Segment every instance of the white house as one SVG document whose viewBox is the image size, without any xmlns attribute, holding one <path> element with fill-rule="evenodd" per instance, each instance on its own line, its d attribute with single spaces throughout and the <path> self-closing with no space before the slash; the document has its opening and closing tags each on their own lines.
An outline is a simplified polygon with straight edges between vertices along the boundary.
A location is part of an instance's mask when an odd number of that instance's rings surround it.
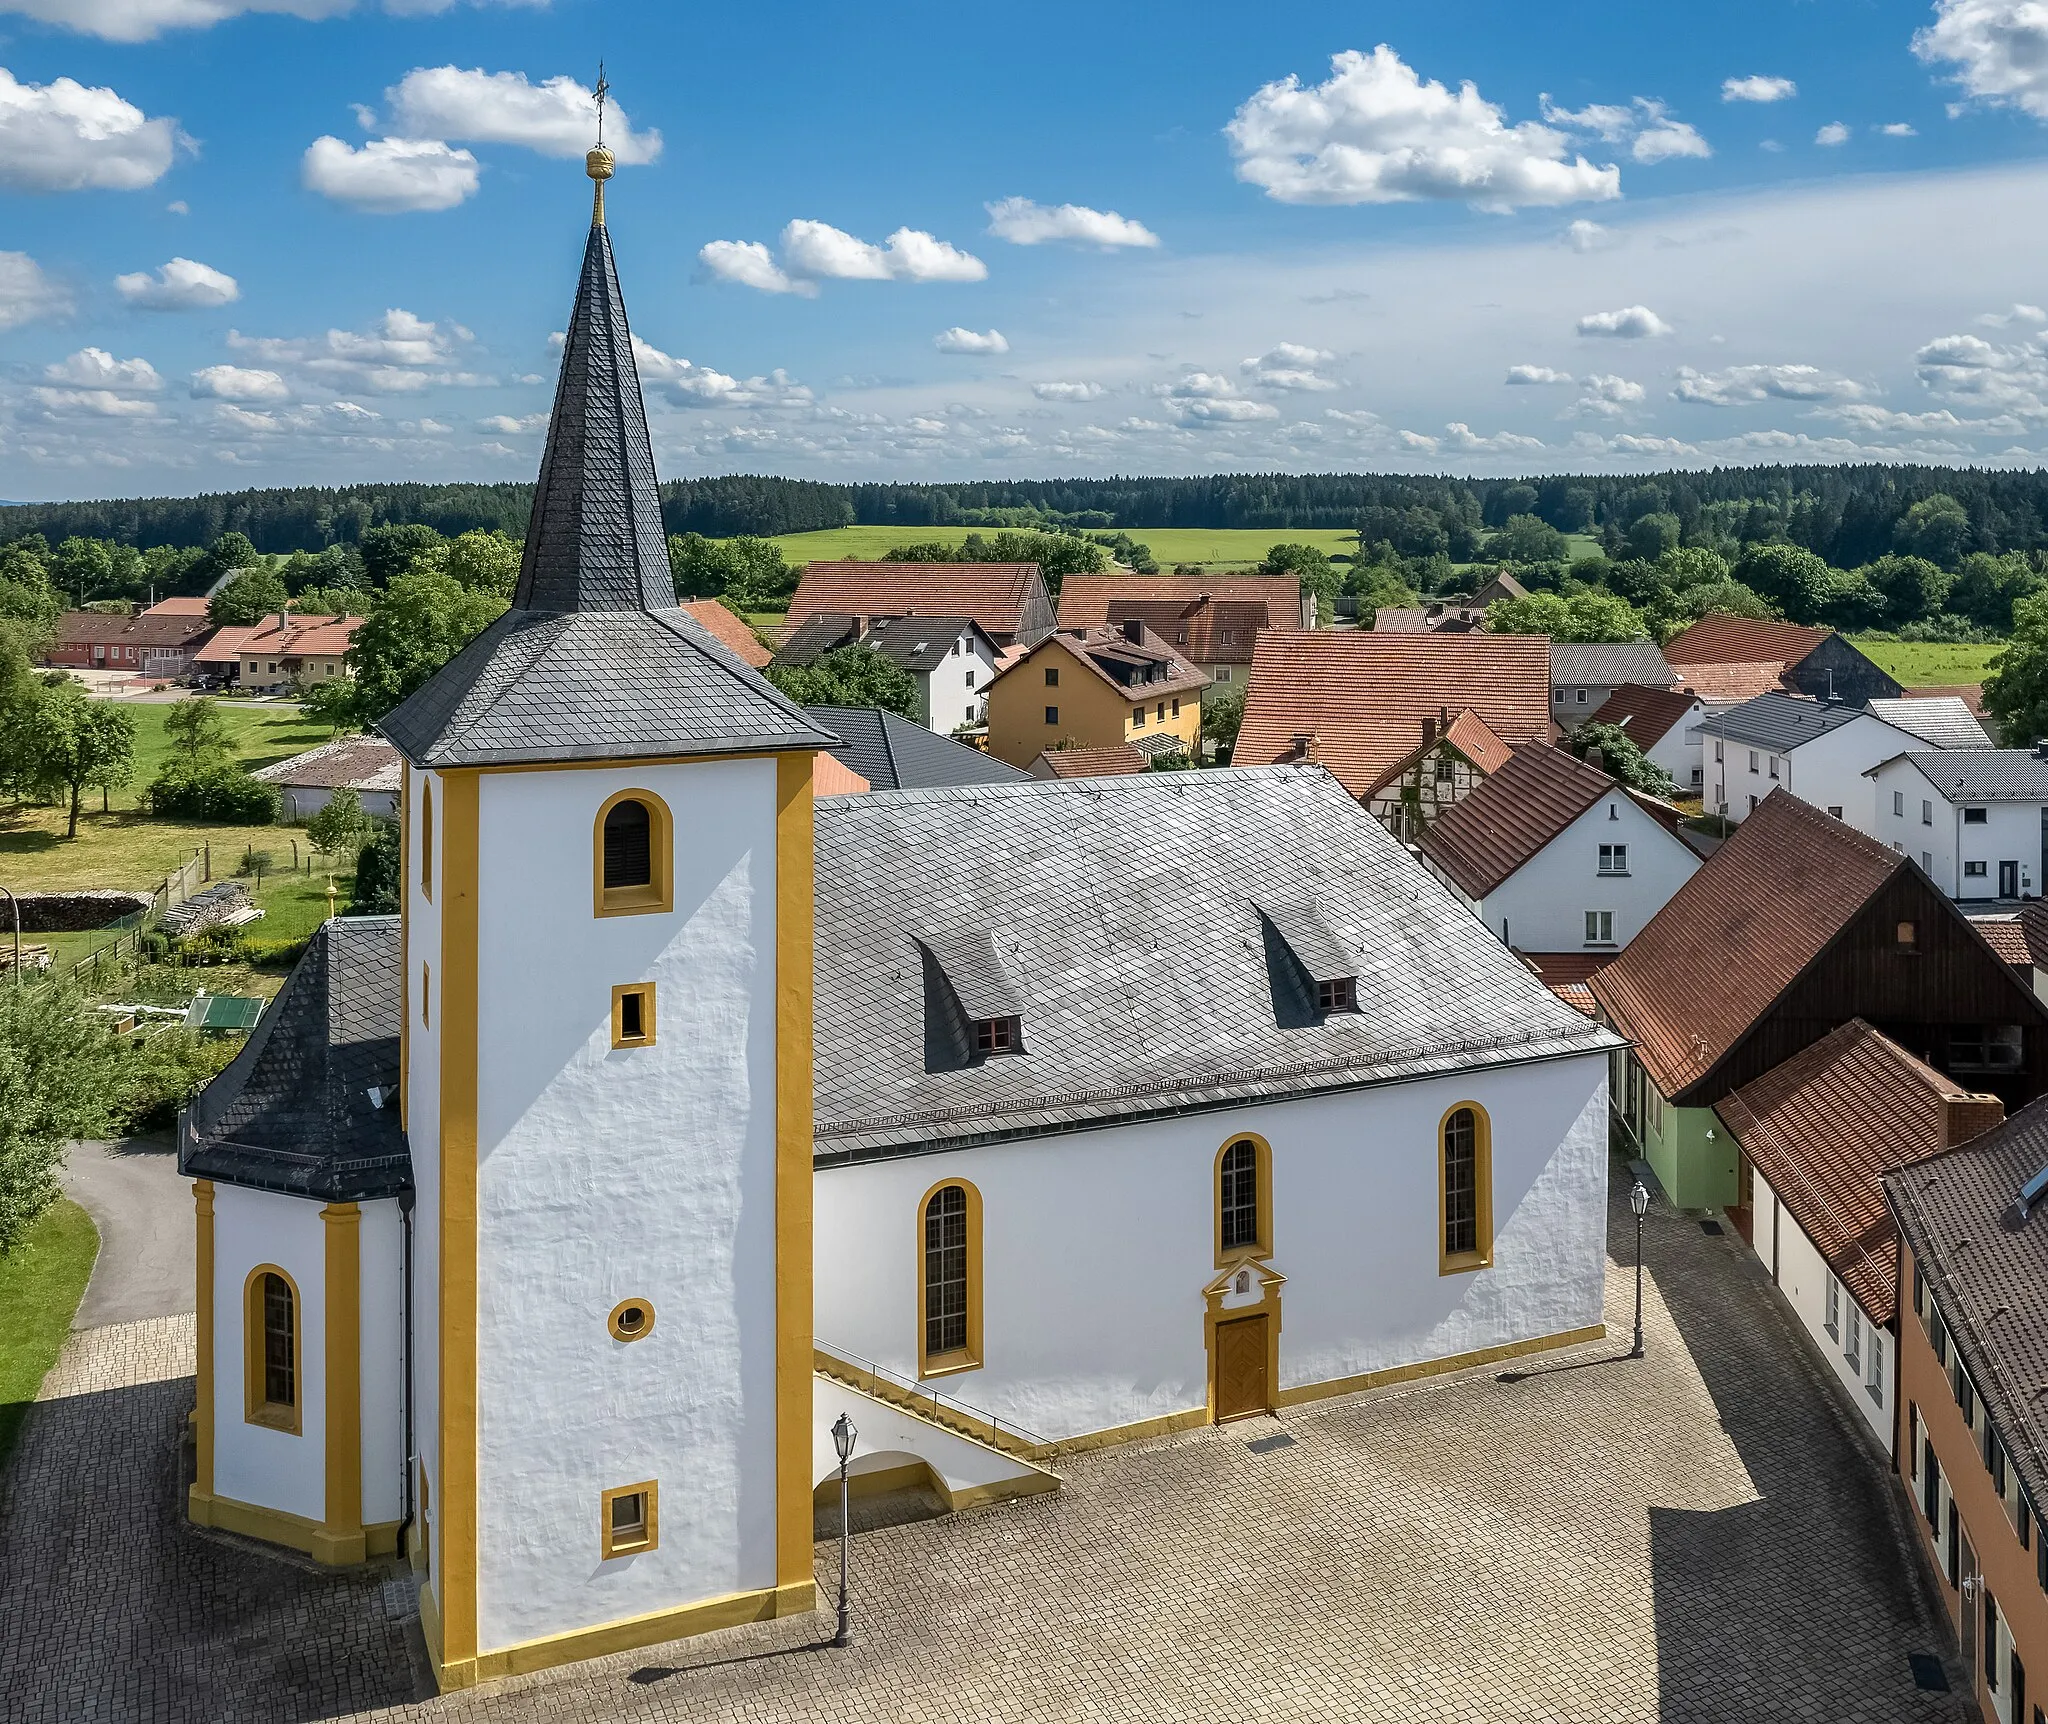
<svg viewBox="0 0 2048 1724">
<path fill-rule="evenodd" d="M 1702 748 L 1699 727 L 1707 715 L 1707 704 L 1690 690 L 1638 685 L 1618 686 L 1592 715 L 1590 722 L 1617 726 L 1641 749 L 1649 761 L 1670 775 L 1679 794 L 1699 796 L 1703 788 Z"/>
<path fill-rule="evenodd" d="M 1912 858 L 1951 897 L 1960 900 L 2040 897 L 2048 880 L 2048 744 L 2033 750 L 1964 749 L 1906 752 L 1882 762 L 1867 773 L 1875 788 L 1872 835 Z"/>
<path fill-rule="evenodd" d="M 1873 836 L 1874 794 L 1864 775 L 1883 760 L 1920 745 L 1921 739 L 1884 722 L 1864 708 L 1815 700 L 1782 691 L 1770 691 L 1707 718 L 1697 727 L 1702 740 L 1705 808 L 1739 824 L 1773 791 L 1780 788 Z"/>
<path fill-rule="evenodd" d="M 1967 1091 L 1909 1054 L 1862 1019 L 1853 1019 L 1716 1105 L 1715 1112 L 1738 1143 L 1741 1202 L 1729 1210 L 1841 1389 L 1888 1454 L 1897 1428 L 1897 1230 L 1883 1193 L 1887 1173 L 1974 1137 L 2003 1119 L 1999 1098 Z"/>
<path fill-rule="evenodd" d="M 1528 744 L 1432 824 L 1418 842 L 1423 861 L 1501 942 L 1529 954 L 1581 953 L 1610 954 L 1626 946 L 1700 867 L 1703 857 L 1679 836 L 1679 811 L 1625 788 L 1597 766 L 1546 744 Z"/>
<path fill-rule="evenodd" d="M 918 689 L 917 722 L 943 735 L 984 723 L 987 689 L 994 676 L 1001 653 L 991 635 L 970 617 L 927 615 L 915 612 L 895 617 L 856 617 L 813 611 L 775 656 L 775 665 L 808 665 L 827 652 L 855 644 L 877 651 L 911 675 Z"/>
<path fill-rule="evenodd" d="M 194 1180 L 199 1332 L 191 1518 L 342 1564 L 396 1550 L 417 1574 L 426 1647 L 444 1689 L 814 1608 L 814 1493 L 833 1480 L 832 1419 L 854 1411 L 863 1486 L 929 1478 L 954 1506 L 1059 1487 L 1048 1447 L 1274 1414 L 1299 1401 L 1590 1339 L 1602 1333 L 1611 1032 L 1553 999 L 1318 765 L 813 797 L 816 758 L 840 741 L 675 605 L 646 424 L 601 200 L 612 157 L 590 154 L 600 187 L 512 607 L 379 726 L 401 756 L 402 914 L 325 925 L 248 1044 L 180 1120 L 180 1168 Z"/>
<path fill-rule="evenodd" d="M 337 789 L 353 789 L 365 814 L 384 819 L 397 818 L 402 766 L 397 751 L 380 737 L 359 735 L 340 738 L 251 773 L 257 780 L 277 785 L 282 798 L 284 816 L 289 820 L 307 819 L 327 806 Z"/>
</svg>

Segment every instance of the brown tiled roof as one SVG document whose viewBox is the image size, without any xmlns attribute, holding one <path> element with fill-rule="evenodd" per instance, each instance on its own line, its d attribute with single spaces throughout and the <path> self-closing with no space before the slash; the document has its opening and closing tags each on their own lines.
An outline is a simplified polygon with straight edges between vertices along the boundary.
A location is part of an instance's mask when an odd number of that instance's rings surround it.
<svg viewBox="0 0 2048 1724">
<path fill-rule="evenodd" d="M 1983 689 L 1981 684 L 1963 685 L 1931 685 L 1905 688 L 1904 693 L 1905 698 L 1929 698 L 1950 696 L 1962 699 L 1973 715 L 1982 720 L 1986 715 L 1983 703 Z"/>
<path fill-rule="evenodd" d="M 1150 770 L 1149 758 L 1129 742 L 1120 742 L 1109 746 L 1045 750 L 1032 762 L 1029 770 L 1034 778 L 1063 779 L 1136 774 Z"/>
<path fill-rule="evenodd" d="M 1674 670 L 1680 680 L 1679 692 L 1691 692 L 1706 701 L 1721 705 L 1743 702 L 1766 692 L 1789 690 L 1784 663 L 1773 660 L 1675 664 Z"/>
<path fill-rule="evenodd" d="M 2017 916 L 1986 918 L 1971 916 L 1971 924 L 1984 938 L 2001 960 L 2018 968 L 2029 968 L 2037 961 L 2026 929 Z"/>
<path fill-rule="evenodd" d="M 1517 953 L 1553 991 L 1564 985 L 1586 982 L 1594 974 L 1614 961 L 1617 953 L 1580 951 L 1558 952 L 1539 952 L 1523 951 L 1517 948 Z"/>
<path fill-rule="evenodd" d="M 1549 736 L 1549 643 L 1546 636 L 1380 634 L 1373 631 L 1266 633 L 1260 635 L 1248 686 L 1243 721 L 1233 758 L 1238 764 L 1270 764 L 1294 758 L 1296 736 L 1313 737 L 1313 755 L 1355 796 L 1364 797 L 1416 748 L 1423 719 L 1469 708 L 1497 738 L 1513 744 Z"/>
<path fill-rule="evenodd" d="M 1747 618 L 1724 613 L 1709 613 L 1675 636 L 1663 647 L 1666 662 L 1677 668 L 1682 665 L 1776 662 L 1781 668 L 1801 662 L 1834 631 L 1780 621 Z"/>
<path fill-rule="evenodd" d="M 2018 920 L 2025 936 L 2032 963 L 2048 969 L 2048 899 L 2037 898 L 2022 906 Z"/>
<path fill-rule="evenodd" d="M 2048 1097 L 2024 1106 L 2002 1124 L 1966 1144 L 1891 1174 L 1885 1182 L 1892 1208 L 1978 1394 L 2008 1451 L 2009 1459 L 2037 1510 L 2048 1505 L 2048 1201 L 2037 1202 L 2022 1216 L 2016 1199 L 2023 1185 L 2048 1166 Z"/>
<path fill-rule="evenodd" d="M 774 656 L 761 643 L 746 622 L 717 599 L 686 601 L 679 606 L 748 666 L 757 670 L 765 668 Z"/>
<path fill-rule="evenodd" d="M 1206 594 L 1212 601 L 1257 604 L 1266 610 L 1266 627 L 1298 629 L 1301 612 L 1299 583 L 1294 576 L 1253 574 L 1145 575 L 1126 573 L 1076 573 L 1062 581 L 1058 609 L 1060 625 L 1066 628 L 1097 626 L 1134 613 L 1122 608 L 1134 602 L 1188 607 Z M 1142 613 L 1149 625 L 1157 627 L 1149 613 Z"/>
<path fill-rule="evenodd" d="M 788 621 L 793 627 L 817 610 L 860 616 L 899 616 L 914 613 L 969 616 L 993 634 L 1016 634 L 1022 626 L 1032 590 L 1043 583 L 1036 563 L 896 563 L 843 560 L 808 563 L 789 608 Z"/>
<path fill-rule="evenodd" d="M 167 597 L 146 608 L 141 615 L 153 615 L 205 616 L 208 612 L 209 601 L 204 595 Z"/>
<path fill-rule="evenodd" d="M 85 611 L 65 611 L 58 622 L 57 639 L 65 646 L 119 641 L 149 647 L 178 647 L 208 633 L 212 626 L 203 613 L 197 616 L 178 614 L 154 614 L 146 612 L 138 616 Z"/>
<path fill-rule="evenodd" d="M 1459 712 L 1444 730 L 1444 738 L 1481 772 L 1491 774 L 1505 764 L 1512 755 L 1513 746 L 1494 733 L 1476 713 L 1468 708 Z"/>
<path fill-rule="evenodd" d="M 1141 627 L 1141 640 L 1131 641 L 1120 628 L 1102 627 L 1081 631 L 1061 630 L 1048 637 L 1029 652 L 1011 661 L 992 679 L 990 686 L 1057 642 L 1131 704 L 1208 687 L 1210 679 L 1148 629 Z M 1123 683 L 1110 671 L 1112 665 L 1163 669 L 1164 674 L 1158 681 Z"/>
<path fill-rule="evenodd" d="M 1108 602 L 1110 626 L 1129 620 L 1137 621 L 1190 659 L 1199 663 L 1250 664 L 1258 631 L 1271 626 L 1295 626 L 1293 617 L 1272 618 L 1264 600 L 1214 599 L 1200 603 L 1183 604 L 1175 600 L 1147 600 L 1116 595 Z M 1061 628 L 1072 629 L 1083 625 L 1062 621 Z"/>
<path fill-rule="evenodd" d="M 1971 1093 L 1914 1057 L 1863 1020 L 1854 1019 L 1716 1105 L 1716 1111 L 1788 1212 L 1862 1309 L 1881 1326 L 1897 1315 L 1896 1228 L 1884 1198 L 1883 1177 L 1901 1166 L 1977 1135 L 2003 1118 L 1998 1098 Z"/>
<path fill-rule="evenodd" d="M 395 747 L 380 737 L 364 735 L 345 737 L 255 771 L 252 776 L 260 780 L 300 788 L 329 788 L 350 787 L 360 790 L 397 790 L 401 784 L 400 757 Z"/>
<path fill-rule="evenodd" d="M 1621 726 L 1638 746 L 1646 750 L 1662 739 L 1697 706 L 1699 696 L 1679 690 L 1628 684 L 1616 688 L 1588 722 Z"/>
<path fill-rule="evenodd" d="M 1418 842 L 1425 855 L 1471 898 L 1483 898 L 1523 866 L 1574 821 L 1619 786 L 1614 779 L 1564 750 L 1542 743 L 1517 747 L 1511 759 L 1433 821 Z"/>
<path fill-rule="evenodd" d="M 275 617 L 255 626 L 240 648 L 243 653 L 274 654 L 287 657 L 338 656 L 347 652 L 353 636 L 365 619 L 360 617 L 288 616 L 282 629 L 277 627 Z"/>
<path fill-rule="evenodd" d="M 228 665 L 238 664 L 240 653 L 247 640 L 258 632 L 255 626 L 232 625 L 219 628 L 195 655 L 195 663 L 222 663 Z"/>
<path fill-rule="evenodd" d="M 1769 795 L 1591 985 L 1615 1024 L 1636 1040 L 1638 1056 L 1666 1097 L 1677 1095 L 1709 1073 L 1906 860 L 1898 854 L 1781 789 Z"/>
</svg>

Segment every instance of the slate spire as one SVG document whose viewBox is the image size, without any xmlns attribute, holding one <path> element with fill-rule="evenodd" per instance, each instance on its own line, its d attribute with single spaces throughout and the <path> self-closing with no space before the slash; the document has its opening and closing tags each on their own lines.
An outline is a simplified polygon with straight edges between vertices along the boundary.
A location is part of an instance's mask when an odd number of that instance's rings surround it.
<svg viewBox="0 0 2048 1724">
<path fill-rule="evenodd" d="M 513 609 L 540 612 L 670 609 L 675 601 L 642 394 L 604 215 L 604 181 L 613 174 L 614 155 L 601 145 L 587 155 L 587 171 L 596 185 L 592 223 L 566 340 Z"/>
</svg>

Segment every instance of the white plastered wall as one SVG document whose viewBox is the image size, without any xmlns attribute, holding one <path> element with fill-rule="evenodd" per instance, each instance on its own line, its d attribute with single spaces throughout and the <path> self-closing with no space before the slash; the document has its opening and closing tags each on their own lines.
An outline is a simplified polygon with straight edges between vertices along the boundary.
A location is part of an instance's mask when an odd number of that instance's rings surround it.
<svg viewBox="0 0 2048 1724">
<path fill-rule="evenodd" d="M 949 735 L 963 724 L 979 722 L 984 708 L 987 689 L 994 676 L 994 659 L 980 636 L 970 629 L 957 639 L 958 650 L 947 655 L 925 678 L 925 726 L 940 735 Z M 892 626 L 899 629 L 910 627 L 911 618 Z M 966 678 L 969 671 L 974 672 L 971 686 Z"/>
<path fill-rule="evenodd" d="M 1845 823 L 1871 834 L 1875 797 L 1868 771 L 1900 752 L 1924 746 L 1923 742 L 1867 713 L 1778 756 L 1779 778 L 1769 777 L 1772 749 L 1756 747 L 1758 771 L 1749 772 L 1750 744 L 1726 738 L 1723 763 L 1712 760 L 1714 738 L 1706 738 L 1706 804 L 1709 811 L 1725 795 L 1728 819 L 1739 824 L 1749 814 L 1748 797 L 1754 794 L 1760 803 L 1771 791 L 1783 787 L 1823 812 L 1840 806 Z"/>
<path fill-rule="evenodd" d="M 402 1222 L 395 1198 L 362 1203 L 360 1230 L 360 1375 L 362 1514 L 365 1526 L 394 1522 L 401 1518 L 404 1458 L 404 1371 Z"/>
<path fill-rule="evenodd" d="M 1618 789 L 1604 796 L 1476 906 L 1491 933 L 1525 952 L 1552 952 L 1617 949 L 1627 945 L 1700 867 L 1702 857 Z M 1611 947 L 1590 946 L 1585 937 L 1586 911 L 1611 911 L 1614 937 Z M 1601 845 L 1626 845 L 1628 868 L 1625 874 L 1603 875 L 1598 871 Z"/>
<path fill-rule="evenodd" d="M 775 762 L 761 760 L 484 775 L 480 804 L 478 1430 L 478 1638 L 484 1651 L 775 1583 Z M 674 912 L 597 918 L 591 912 L 594 820 L 606 797 L 631 787 L 661 796 L 674 815 Z M 650 1480 L 659 1483 L 659 1548 L 600 1562 L 601 1492 Z M 656 1045 L 616 1051 L 609 1043 L 613 985 L 654 981 Z M 654 1305 L 655 1329 L 630 1345 L 611 1339 L 608 1313 L 628 1296 Z"/>
<path fill-rule="evenodd" d="M 1562 1333 L 1601 1321 L 1607 1146 L 1606 1057 L 1602 1055 L 818 1170 L 815 1186 L 817 1345 L 916 1375 L 920 1203 L 939 1182 L 969 1180 L 982 1195 L 983 1367 L 943 1378 L 943 1392 L 1053 1440 L 1203 1408 L 1208 1387 L 1202 1288 L 1215 1276 L 1215 1162 L 1220 1148 L 1247 1132 L 1272 1144 L 1273 1264 L 1283 1275 L 1280 1384 L 1297 1387 Z M 1438 1272 L 1438 1124 L 1450 1107 L 1469 1100 L 1486 1108 L 1493 1125 L 1494 1267 L 1445 1277 Z"/>
</svg>

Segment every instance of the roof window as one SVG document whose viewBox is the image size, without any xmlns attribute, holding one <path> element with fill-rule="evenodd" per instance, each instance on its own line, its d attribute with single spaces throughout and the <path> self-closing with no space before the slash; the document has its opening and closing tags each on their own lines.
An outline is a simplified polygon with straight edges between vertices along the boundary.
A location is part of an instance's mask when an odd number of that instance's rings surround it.
<svg viewBox="0 0 2048 1724">
<path fill-rule="evenodd" d="M 1357 1012 L 1358 957 L 1334 933 L 1315 904 L 1257 904 L 1263 925 L 1276 1022 L 1280 1028 L 1298 1028 L 1320 1023 L 1331 1014 Z"/>
<path fill-rule="evenodd" d="M 987 929 L 915 936 L 924 958 L 926 1070 L 960 1069 L 993 1058 L 1026 1053 L 1022 1027 L 1024 1004 Z"/>
</svg>

